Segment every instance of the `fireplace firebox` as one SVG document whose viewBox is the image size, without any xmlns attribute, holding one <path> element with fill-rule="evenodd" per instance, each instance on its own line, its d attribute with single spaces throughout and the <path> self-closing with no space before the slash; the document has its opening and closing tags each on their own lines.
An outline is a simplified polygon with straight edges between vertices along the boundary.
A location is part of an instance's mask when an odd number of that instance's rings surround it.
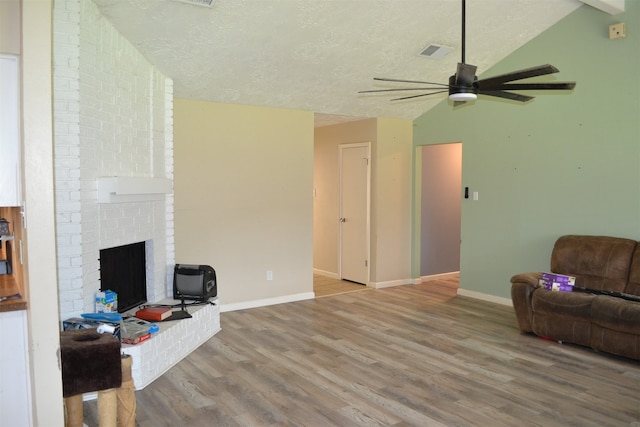
<svg viewBox="0 0 640 427">
<path fill-rule="evenodd" d="M 117 293 L 118 299 L 118 312 L 124 312 L 147 302 L 146 287 L 146 259 L 145 242 L 138 242 L 136 243 L 100 250 L 100 291 L 111 290 Z"/>
</svg>

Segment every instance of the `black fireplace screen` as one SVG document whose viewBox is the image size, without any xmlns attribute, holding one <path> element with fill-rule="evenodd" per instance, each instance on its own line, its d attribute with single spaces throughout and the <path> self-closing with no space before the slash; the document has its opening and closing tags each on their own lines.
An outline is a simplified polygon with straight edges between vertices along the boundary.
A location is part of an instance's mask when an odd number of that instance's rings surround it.
<svg viewBox="0 0 640 427">
<path fill-rule="evenodd" d="M 139 242 L 137 243 L 100 250 L 100 291 L 111 290 L 117 293 L 118 299 L 118 312 L 124 312 L 147 301 L 146 288 L 146 265 L 145 242 Z"/>
</svg>

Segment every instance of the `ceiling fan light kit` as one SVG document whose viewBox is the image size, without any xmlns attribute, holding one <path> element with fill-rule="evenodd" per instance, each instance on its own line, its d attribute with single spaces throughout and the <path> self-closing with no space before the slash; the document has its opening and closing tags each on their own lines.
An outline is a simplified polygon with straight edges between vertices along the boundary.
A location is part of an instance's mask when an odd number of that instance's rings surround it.
<svg viewBox="0 0 640 427">
<path fill-rule="evenodd" d="M 361 91 L 359 93 L 401 92 L 406 91 L 421 91 L 421 94 L 402 96 L 391 101 L 405 100 L 447 92 L 450 100 L 454 102 L 454 107 L 469 101 L 475 101 L 478 95 L 483 95 L 521 102 L 526 102 L 532 100 L 533 96 L 520 94 L 512 91 L 533 90 L 574 90 L 576 82 L 516 82 L 525 79 L 556 73 L 560 70 L 549 64 L 519 70 L 479 80 L 476 75 L 476 66 L 465 63 L 465 17 L 466 1 L 462 0 L 462 51 L 461 60 L 454 75 L 450 76 L 448 84 L 437 83 L 422 81 L 382 78 L 374 78 L 374 80 L 387 82 L 431 85 L 427 87 L 409 87 L 390 89 L 380 89 Z M 622 26 L 621 34 L 624 34 L 624 27 Z"/>
<path fill-rule="evenodd" d="M 477 95 L 473 93 L 466 92 L 462 92 L 458 93 L 451 93 L 448 98 L 452 101 L 457 102 L 461 102 L 474 101 L 477 99 Z"/>
</svg>

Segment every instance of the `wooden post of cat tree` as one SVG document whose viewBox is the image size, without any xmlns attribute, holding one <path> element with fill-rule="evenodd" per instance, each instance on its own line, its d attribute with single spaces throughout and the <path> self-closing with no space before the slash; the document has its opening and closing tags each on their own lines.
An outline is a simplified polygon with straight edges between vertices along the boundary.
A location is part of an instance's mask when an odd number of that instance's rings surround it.
<svg viewBox="0 0 640 427">
<path fill-rule="evenodd" d="M 110 389 L 102 390 L 98 391 L 98 419 L 100 427 L 117 427 L 117 392 L 115 387 Z"/>
<path fill-rule="evenodd" d="M 130 355 L 122 354 L 121 358 L 122 380 L 121 387 L 117 389 L 117 399 L 118 407 L 117 411 L 118 415 L 118 427 L 135 427 L 136 409 L 135 387 L 131 370 L 133 361 Z"/>
<path fill-rule="evenodd" d="M 64 398 L 65 412 L 65 427 L 83 427 L 83 401 L 82 394 L 77 394 L 77 395 L 66 397 Z"/>
</svg>

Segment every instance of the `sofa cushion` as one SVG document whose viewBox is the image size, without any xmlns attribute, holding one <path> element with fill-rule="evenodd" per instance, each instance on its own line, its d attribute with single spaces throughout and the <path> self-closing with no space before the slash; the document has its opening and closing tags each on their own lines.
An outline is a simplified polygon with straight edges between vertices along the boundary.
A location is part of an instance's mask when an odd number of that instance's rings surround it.
<svg viewBox="0 0 640 427">
<path fill-rule="evenodd" d="M 553 273 L 576 276 L 576 285 L 596 290 L 603 290 L 617 292 L 623 292 L 627 284 L 633 252 L 636 248 L 637 242 L 629 239 L 604 236 L 590 236 L 569 235 L 558 238 L 553 249 L 550 266 Z"/>
<path fill-rule="evenodd" d="M 592 330 L 591 347 L 595 350 L 622 356 L 636 360 L 640 360 L 640 335 L 630 334 L 604 328 L 596 324 L 592 324 Z"/>
<path fill-rule="evenodd" d="M 532 310 L 534 314 L 542 314 L 562 317 L 583 319 L 589 321 L 591 317 L 591 307 L 596 295 L 579 292 L 562 292 L 540 289 L 532 295 Z"/>
<path fill-rule="evenodd" d="M 557 340 L 569 342 L 581 345 L 589 346 L 591 342 L 591 305 L 596 295 L 586 293 L 549 291 L 539 288 L 532 296 L 532 330 L 537 335 Z"/>
<path fill-rule="evenodd" d="M 640 360 L 640 303 L 607 296 L 597 296 L 592 305 L 592 326 L 591 347 L 596 350 L 603 351 L 637 360 Z"/>
<path fill-rule="evenodd" d="M 593 300 L 591 311 L 592 322 L 606 329 L 633 334 L 640 335 L 640 303 L 613 297 L 599 295 Z"/>
</svg>

